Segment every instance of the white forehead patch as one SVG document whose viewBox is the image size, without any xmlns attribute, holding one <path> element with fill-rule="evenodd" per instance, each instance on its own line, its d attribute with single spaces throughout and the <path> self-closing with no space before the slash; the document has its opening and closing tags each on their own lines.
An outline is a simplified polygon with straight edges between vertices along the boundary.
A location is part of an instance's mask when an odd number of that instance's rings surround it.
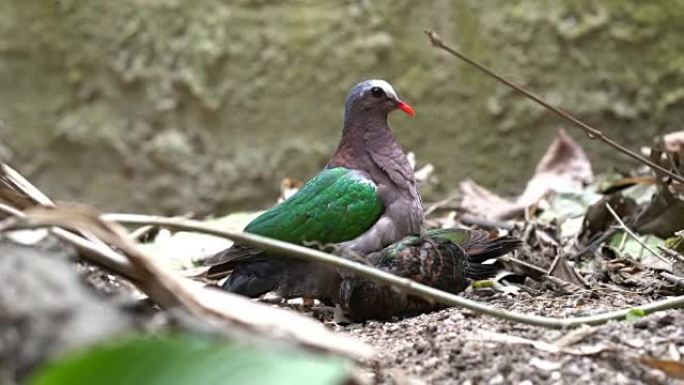
<svg viewBox="0 0 684 385">
<path fill-rule="evenodd" d="M 379 87 L 383 89 L 387 95 L 397 98 L 396 92 L 395 92 L 393 88 L 389 83 L 384 80 L 378 79 L 372 79 L 374 80 L 369 80 L 368 83 L 370 87 Z"/>
</svg>

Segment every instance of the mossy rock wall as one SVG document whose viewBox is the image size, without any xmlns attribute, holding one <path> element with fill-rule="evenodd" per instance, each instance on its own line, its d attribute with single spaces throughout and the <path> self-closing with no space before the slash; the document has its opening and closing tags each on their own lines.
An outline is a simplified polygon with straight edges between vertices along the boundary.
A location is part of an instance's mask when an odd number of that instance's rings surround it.
<svg viewBox="0 0 684 385">
<path fill-rule="evenodd" d="M 339 138 L 343 98 L 357 80 L 374 77 L 386 78 L 418 111 L 414 120 L 395 113 L 391 121 L 405 149 L 417 152 L 419 162 L 433 162 L 441 183 L 431 194 L 434 198 L 451 190 L 466 176 L 506 193 L 522 187 L 555 130 L 565 123 L 464 64 L 430 47 L 421 28 L 432 27 L 467 53 L 636 149 L 658 133 L 681 129 L 684 118 L 684 2 L 679 0 L 630 1 L 449 1 L 419 2 L 408 0 L 192 1 L 170 0 L 70 1 L 0 1 L 0 153 L 55 198 L 84 201 L 105 209 L 169 213 L 222 211 L 262 206 L 274 200 L 282 177 L 308 178 L 323 166 Z M 576 130 L 568 128 L 587 148 L 596 167 L 630 167 L 626 160 L 600 144 L 590 143 Z"/>
</svg>

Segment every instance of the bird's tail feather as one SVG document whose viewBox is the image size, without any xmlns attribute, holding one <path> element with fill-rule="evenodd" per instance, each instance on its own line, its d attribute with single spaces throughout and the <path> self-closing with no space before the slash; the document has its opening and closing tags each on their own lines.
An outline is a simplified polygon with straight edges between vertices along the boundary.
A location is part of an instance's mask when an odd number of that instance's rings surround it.
<svg viewBox="0 0 684 385">
<path fill-rule="evenodd" d="M 466 269 L 465 275 L 468 279 L 475 280 L 483 280 L 491 278 L 495 276 L 500 271 L 500 266 L 493 264 L 470 263 Z"/>
<path fill-rule="evenodd" d="M 487 260 L 496 258 L 506 254 L 519 248 L 522 244 L 519 239 L 511 237 L 504 237 L 491 240 L 486 240 L 478 244 L 465 248 L 468 256 L 468 261 L 473 264 L 477 263 L 481 263 Z"/>
</svg>

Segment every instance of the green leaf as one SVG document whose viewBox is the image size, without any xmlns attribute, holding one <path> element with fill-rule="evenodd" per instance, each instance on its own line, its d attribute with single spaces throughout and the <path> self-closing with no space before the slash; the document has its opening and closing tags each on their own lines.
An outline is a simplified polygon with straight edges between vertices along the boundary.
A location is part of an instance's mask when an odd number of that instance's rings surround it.
<svg viewBox="0 0 684 385">
<path fill-rule="evenodd" d="M 38 370 L 31 381 L 30 385 L 78 385 L 82 384 L 115 385 L 173 385 L 272 384 L 292 385 L 299 384 L 341 384 L 348 380 L 347 365 L 345 360 L 305 353 L 301 351 L 263 350 L 226 341 L 188 335 L 157 338 L 142 337 L 101 345 L 86 351 L 76 352 Z"/>
<path fill-rule="evenodd" d="M 474 288 L 472 289 L 476 289 L 489 288 L 494 287 L 495 282 L 491 280 L 477 280 L 479 281 L 475 281 L 470 285 Z"/>
<path fill-rule="evenodd" d="M 645 316 L 646 316 L 646 312 L 643 309 L 639 308 L 631 308 L 626 315 L 625 319 L 628 320 L 633 320 L 641 318 Z"/>
<path fill-rule="evenodd" d="M 643 256 L 650 255 L 650 252 L 646 249 L 637 241 L 623 231 L 623 230 L 619 230 L 610 238 L 609 245 L 620 251 L 620 253 L 626 254 L 641 261 Z M 656 251 L 658 246 L 664 246 L 664 240 L 654 236 L 644 236 L 638 235 L 639 239 L 645 244 L 646 244 Z"/>
</svg>

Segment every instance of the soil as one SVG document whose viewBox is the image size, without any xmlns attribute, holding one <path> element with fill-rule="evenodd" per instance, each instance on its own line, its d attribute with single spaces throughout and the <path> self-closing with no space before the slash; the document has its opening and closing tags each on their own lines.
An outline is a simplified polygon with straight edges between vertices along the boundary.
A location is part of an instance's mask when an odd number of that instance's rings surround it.
<svg viewBox="0 0 684 385">
<path fill-rule="evenodd" d="M 376 349 L 377 357 L 360 365 L 356 378 L 360 384 L 521 384 L 673 384 L 682 383 L 642 364 L 638 359 L 650 357 L 666 360 L 680 360 L 684 353 L 684 311 L 672 310 L 630 320 L 571 330 L 553 330 L 505 321 L 457 308 L 451 308 L 393 322 L 368 322 L 344 326 L 325 321 L 336 331 L 368 343 Z M 29 248 L 0 242 L 5 251 L 3 285 L 0 291 L 0 305 L 8 310 L 0 319 L 3 329 L 0 333 L 0 362 L 15 371 L 0 373 L 0 380 L 19 380 L 55 351 L 95 340 L 111 339 L 132 330 L 155 330 L 173 321 L 173 314 L 160 312 L 138 300 L 140 294 L 126 281 L 83 263 L 73 266 L 74 252 L 48 257 Z M 470 288 L 463 296 L 501 308 L 525 313 L 561 317 L 587 315 L 619 308 L 634 307 L 663 297 L 653 293 L 622 291 L 585 291 L 577 294 L 561 295 L 524 289 L 514 294 L 505 294 L 485 288 L 474 291 Z M 329 320 L 332 315 L 330 307 L 290 305 L 299 311 L 309 312 L 312 316 Z M 32 299 L 26 308 L 26 296 Z M 54 324 L 63 325 L 55 331 Z"/>
<path fill-rule="evenodd" d="M 368 343 L 377 350 L 377 357 L 367 364 L 362 377 L 371 383 L 388 384 L 525 384 L 672 384 L 677 383 L 658 370 L 650 369 L 638 362 L 638 358 L 647 357 L 679 360 L 684 353 L 684 312 L 675 310 L 655 314 L 630 321 L 614 322 L 596 327 L 588 327 L 572 330 L 554 330 L 514 323 L 476 314 L 467 310 L 452 308 L 390 323 L 370 322 L 339 328 L 341 332 Z M 534 295 L 521 293 L 513 297 L 501 294 L 477 299 L 502 308 L 529 313 L 560 317 L 585 314 L 638 305 L 649 300 L 638 295 L 628 293 L 598 296 L 585 294 L 568 296 Z"/>
</svg>

